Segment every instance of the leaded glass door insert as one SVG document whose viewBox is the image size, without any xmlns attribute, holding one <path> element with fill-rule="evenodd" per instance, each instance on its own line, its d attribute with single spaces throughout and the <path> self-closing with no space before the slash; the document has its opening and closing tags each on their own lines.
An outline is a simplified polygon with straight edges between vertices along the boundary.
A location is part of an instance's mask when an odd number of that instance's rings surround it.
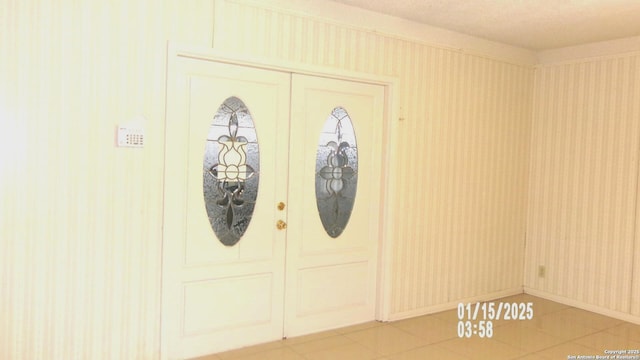
<svg viewBox="0 0 640 360">
<path fill-rule="evenodd" d="M 240 240 L 249 225 L 254 209 L 257 196 L 259 181 L 259 150 L 256 131 L 252 117 L 247 107 L 242 100 L 236 97 L 230 97 L 224 101 L 215 114 L 207 136 L 203 165 L 203 189 L 206 211 L 213 231 L 221 243 L 227 246 L 233 246 Z"/>
<path fill-rule="evenodd" d="M 355 133 L 352 122 L 346 110 L 342 107 L 335 107 L 326 120 L 320 135 L 316 156 L 316 179 L 315 184 L 317 209 L 323 226 L 329 236 L 336 238 L 343 232 L 349 220 L 355 200 L 357 184 L 358 154 Z"/>
</svg>

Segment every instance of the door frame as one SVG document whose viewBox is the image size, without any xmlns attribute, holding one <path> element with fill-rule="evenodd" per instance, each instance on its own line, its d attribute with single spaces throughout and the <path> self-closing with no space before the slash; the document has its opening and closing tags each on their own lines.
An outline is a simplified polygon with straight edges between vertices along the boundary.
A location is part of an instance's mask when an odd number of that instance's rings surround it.
<svg viewBox="0 0 640 360">
<path fill-rule="evenodd" d="M 167 106 L 175 90 L 168 86 L 177 73 L 177 59 L 183 57 L 277 71 L 373 84 L 383 86 L 385 94 L 384 102 L 383 129 L 383 147 L 387 148 L 381 167 L 380 220 L 378 246 L 375 319 L 379 321 L 389 321 L 391 310 L 391 285 L 393 264 L 394 228 L 391 219 L 392 213 L 391 209 L 394 202 L 394 197 L 391 191 L 396 185 L 396 177 L 389 175 L 397 173 L 392 159 L 396 158 L 397 131 L 398 123 L 405 120 L 399 116 L 400 110 L 397 93 L 399 80 L 394 77 L 377 75 L 327 67 L 323 67 L 301 63 L 278 61 L 262 58 L 258 59 L 234 54 L 225 53 L 209 48 L 186 45 L 169 41 L 167 48 L 165 90 L 165 124 L 167 120 Z M 166 303 L 161 289 L 160 324 L 160 358 L 165 360 L 167 352 L 167 343 L 162 320 L 165 309 Z M 166 238 L 163 225 L 162 239 L 161 264 L 165 256 L 164 245 Z M 161 266 L 161 276 L 160 281 L 162 290 L 166 275 L 163 265 Z M 167 143 L 163 140 L 163 150 Z M 163 139 L 167 138 L 165 130 Z"/>
</svg>

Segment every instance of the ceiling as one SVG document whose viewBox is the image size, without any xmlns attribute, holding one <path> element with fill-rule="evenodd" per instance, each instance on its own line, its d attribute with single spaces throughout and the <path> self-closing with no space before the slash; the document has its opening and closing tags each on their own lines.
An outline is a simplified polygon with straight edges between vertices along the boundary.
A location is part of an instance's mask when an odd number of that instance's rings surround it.
<svg viewBox="0 0 640 360">
<path fill-rule="evenodd" d="M 640 35 L 640 1 L 636 0 L 333 0 L 338 2 L 423 23 L 429 25 L 527 49 L 538 51 L 635 36 Z"/>
</svg>

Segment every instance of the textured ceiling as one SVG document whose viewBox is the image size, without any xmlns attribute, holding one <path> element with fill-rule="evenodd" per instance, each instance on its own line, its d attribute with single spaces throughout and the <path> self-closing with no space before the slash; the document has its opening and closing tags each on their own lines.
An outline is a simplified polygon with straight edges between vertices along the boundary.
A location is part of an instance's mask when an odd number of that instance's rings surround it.
<svg viewBox="0 0 640 360">
<path fill-rule="evenodd" d="M 636 36 L 640 35 L 640 0 L 634 0 L 333 0 L 338 2 L 423 23 L 490 40 L 533 50 L 543 50 Z"/>
</svg>

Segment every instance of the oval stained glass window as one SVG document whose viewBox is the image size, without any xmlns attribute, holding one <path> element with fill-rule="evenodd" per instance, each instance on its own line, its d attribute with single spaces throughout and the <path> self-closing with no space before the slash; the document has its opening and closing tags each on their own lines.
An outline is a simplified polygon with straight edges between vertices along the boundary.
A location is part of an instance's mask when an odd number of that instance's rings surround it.
<svg viewBox="0 0 640 360">
<path fill-rule="evenodd" d="M 341 107 L 336 107 L 326 120 L 320 135 L 316 157 L 316 175 L 315 179 L 316 197 L 316 203 L 321 221 L 327 234 L 333 238 L 337 238 L 344 230 L 349 220 L 354 204 L 356 195 L 358 162 L 356 138 L 352 122 L 346 110 Z"/>
<path fill-rule="evenodd" d="M 254 209 L 257 196 L 259 180 L 259 150 L 256 131 L 252 117 L 246 105 L 238 97 L 230 97 L 224 101 L 215 115 L 207 136 L 203 165 L 203 191 L 206 210 L 211 227 L 221 243 L 227 246 L 233 246 L 238 242 L 248 228 Z"/>
</svg>

